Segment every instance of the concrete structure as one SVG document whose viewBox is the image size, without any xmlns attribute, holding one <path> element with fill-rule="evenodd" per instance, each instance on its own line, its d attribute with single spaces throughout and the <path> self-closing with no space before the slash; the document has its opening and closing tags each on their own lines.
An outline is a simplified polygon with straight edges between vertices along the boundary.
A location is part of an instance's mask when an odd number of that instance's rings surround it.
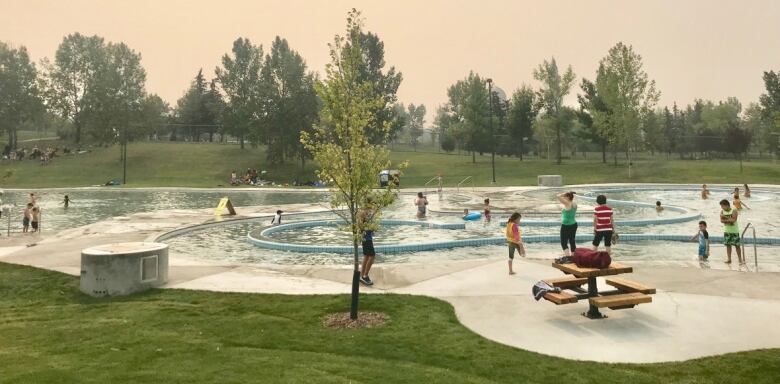
<svg viewBox="0 0 780 384">
<path fill-rule="evenodd" d="M 537 180 L 538 178 L 538 186 L 553 187 L 559 187 L 563 185 L 563 180 L 561 175 L 538 175 Z"/>
<path fill-rule="evenodd" d="M 133 242 L 129 243 L 118 243 L 103 245 L 85 249 L 81 252 L 81 266 L 80 289 L 83 293 L 96 297 L 107 296 L 120 296 L 142 291 L 165 284 L 168 279 L 168 245 L 161 243 Z"/>
</svg>

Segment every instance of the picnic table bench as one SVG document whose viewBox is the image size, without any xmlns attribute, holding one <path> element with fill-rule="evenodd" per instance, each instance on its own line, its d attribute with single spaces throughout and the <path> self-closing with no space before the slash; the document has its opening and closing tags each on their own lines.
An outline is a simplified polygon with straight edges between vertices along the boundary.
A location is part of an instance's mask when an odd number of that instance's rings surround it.
<svg viewBox="0 0 780 384">
<path fill-rule="evenodd" d="M 566 274 L 564 277 L 545 279 L 546 283 L 553 287 L 561 288 L 562 292 L 548 292 L 543 297 L 547 300 L 559 305 L 574 303 L 583 299 L 588 299 L 590 309 L 582 314 L 587 317 L 593 319 L 607 318 L 598 310 L 605 307 L 615 310 L 631 308 L 639 304 L 652 302 L 651 294 L 656 292 L 655 288 L 647 286 L 641 283 L 622 278 L 607 278 L 605 283 L 616 288 L 615 290 L 599 292 L 596 281 L 597 277 L 611 276 L 633 272 L 633 268 L 618 262 L 612 262 L 608 268 L 582 268 L 573 263 L 566 263 L 562 264 L 552 263 L 553 267 L 560 270 Z M 574 293 L 565 292 L 562 290 L 568 290 Z M 586 283 L 587 289 L 582 288 Z"/>
</svg>

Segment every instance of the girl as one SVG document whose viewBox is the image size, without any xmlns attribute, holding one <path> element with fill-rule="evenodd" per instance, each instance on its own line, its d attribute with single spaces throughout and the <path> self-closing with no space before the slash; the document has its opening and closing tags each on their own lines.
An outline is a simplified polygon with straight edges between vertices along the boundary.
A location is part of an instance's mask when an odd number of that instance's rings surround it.
<svg viewBox="0 0 780 384">
<path fill-rule="evenodd" d="M 489 198 L 485 198 L 487 199 L 484 199 L 484 215 L 486 222 L 490 222 L 491 221 L 491 217 L 490 202 Z"/>
<path fill-rule="evenodd" d="M 749 209 L 749 208 L 746 203 L 741 202 L 739 193 L 739 189 L 737 186 L 734 190 L 733 195 L 733 206 L 737 211 L 742 210 L 743 206 Z"/>
<path fill-rule="evenodd" d="M 507 241 L 509 257 L 508 262 L 509 274 L 514 276 L 513 265 L 513 260 L 515 251 L 516 249 L 520 256 L 525 257 L 525 252 L 519 227 L 519 223 L 521 216 L 519 212 L 514 212 L 507 221 L 505 234 Z"/>
<path fill-rule="evenodd" d="M 708 199 L 710 192 L 708 189 L 706 184 L 703 184 L 702 187 L 701 194 L 701 198 L 704 200 Z"/>
<path fill-rule="evenodd" d="M 557 195 L 558 200 L 564 207 L 561 212 L 561 226 L 560 233 L 561 245 L 565 256 L 571 256 L 571 254 L 576 248 L 575 240 L 576 236 L 577 226 L 576 218 L 577 204 L 573 202 L 575 192 L 574 191 L 562 193 Z"/>
<path fill-rule="evenodd" d="M 749 198 L 751 197 L 751 192 L 747 184 L 743 184 L 744 190 L 744 197 Z"/>
</svg>

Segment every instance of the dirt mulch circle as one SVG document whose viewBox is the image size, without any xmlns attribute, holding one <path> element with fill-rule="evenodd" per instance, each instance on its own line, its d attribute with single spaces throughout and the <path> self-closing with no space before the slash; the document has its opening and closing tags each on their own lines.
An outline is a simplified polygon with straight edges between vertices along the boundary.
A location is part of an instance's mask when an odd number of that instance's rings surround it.
<svg viewBox="0 0 780 384">
<path fill-rule="evenodd" d="M 327 314 L 323 319 L 323 325 L 328 328 L 337 329 L 351 329 L 374 328 L 384 326 L 389 320 L 389 316 L 380 312 L 358 312 L 358 319 L 353 321 L 350 317 L 350 312 Z"/>
</svg>

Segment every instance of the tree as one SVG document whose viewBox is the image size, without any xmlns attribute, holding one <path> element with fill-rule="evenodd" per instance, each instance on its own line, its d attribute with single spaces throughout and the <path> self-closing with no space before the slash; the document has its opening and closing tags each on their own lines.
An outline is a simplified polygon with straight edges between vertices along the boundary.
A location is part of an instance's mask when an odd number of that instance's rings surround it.
<svg viewBox="0 0 780 384">
<path fill-rule="evenodd" d="M 583 127 L 581 136 L 599 146 L 602 152 L 602 162 L 606 164 L 606 154 L 608 139 L 605 128 L 601 126 L 610 115 L 610 110 L 598 92 L 595 83 L 583 78 L 580 86 L 583 93 L 577 96 L 580 107 L 580 111 L 577 115 Z"/>
<path fill-rule="evenodd" d="M 740 172 L 743 172 L 743 155 L 747 150 L 751 141 L 750 133 L 747 131 L 739 127 L 738 123 L 732 123 L 726 130 L 724 140 L 724 146 L 726 150 L 734 155 L 740 161 Z"/>
<path fill-rule="evenodd" d="M 316 125 L 313 132 L 302 132 L 301 141 L 312 154 L 319 166 L 317 176 L 331 185 L 331 206 L 345 221 L 352 235 L 354 263 L 350 317 L 357 320 L 359 289 L 359 264 L 358 243 L 365 230 L 375 228 L 381 210 L 395 199 L 394 183 L 389 183 L 388 188 L 380 191 L 374 190 L 379 172 L 390 167 L 389 152 L 386 147 L 370 142 L 368 127 L 375 121 L 377 109 L 387 102 L 375 89 L 378 85 L 361 75 L 361 71 L 366 65 L 359 40 L 352 40 L 349 44 L 344 36 L 337 35 L 329 46 L 331 61 L 326 67 L 324 80 L 315 87 L 321 100 L 320 123 Z M 353 8 L 347 19 L 347 36 L 361 35 L 362 20 L 359 12 Z M 383 141 L 389 136 L 388 121 L 381 125 Z M 358 220 L 358 212 L 375 212 L 369 218 Z"/>
<path fill-rule="evenodd" d="M 773 143 L 769 134 L 771 131 L 771 127 L 763 117 L 763 111 L 758 103 L 750 103 L 745 110 L 744 117 L 743 126 L 750 134 L 753 140 L 754 140 L 752 144 L 758 149 L 760 157 L 765 149 L 771 152 Z M 765 145 L 769 140 L 770 146 Z"/>
<path fill-rule="evenodd" d="M 609 50 L 608 55 L 600 61 L 596 82 L 596 88 L 609 110 L 608 116 L 601 116 L 597 120 L 606 131 L 610 141 L 625 148 L 629 164 L 629 179 L 631 176 L 631 151 L 640 136 L 640 124 L 644 115 L 650 112 L 660 97 L 660 93 L 655 88 L 655 80 L 648 80 L 648 75 L 644 70 L 641 56 L 635 52 L 632 47 L 619 42 Z"/>
<path fill-rule="evenodd" d="M 261 77 L 261 70 L 263 66 L 263 53 L 262 46 L 254 46 L 247 38 L 239 38 L 234 41 L 232 50 L 233 56 L 225 54 L 222 59 L 222 68 L 216 68 L 215 72 L 219 83 L 227 99 L 227 104 L 225 110 L 225 117 L 228 127 L 227 132 L 239 138 L 240 148 L 244 150 L 244 144 L 248 135 L 255 145 L 260 142 L 263 135 L 261 123 L 267 108 L 268 100 L 268 90 Z"/>
<path fill-rule="evenodd" d="M 564 97 L 568 94 L 575 79 L 575 75 L 570 65 L 562 75 L 558 68 L 555 58 L 553 57 L 549 63 L 546 59 L 534 71 L 534 78 L 543 83 L 537 92 L 540 105 L 545 111 L 545 115 L 551 118 L 547 120 L 554 125 L 551 127 L 555 132 L 555 137 L 557 145 L 557 164 L 561 164 L 562 149 L 561 128 L 557 123 L 562 121 L 560 114 L 562 109 Z"/>
<path fill-rule="evenodd" d="M 158 137 L 161 133 L 161 129 L 167 122 L 169 117 L 170 109 L 169 105 L 156 94 L 146 95 L 140 106 L 139 128 L 134 133 L 138 136 Z"/>
<path fill-rule="evenodd" d="M 457 82 L 448 89 L 449 109 L 452 113 L 455 121 L 453 132 L 456 138 L 460 139 L 466 150 L 472 151 L 472 162 L 475 162 L 475 152 L 481 153 L 490 150 L 492 141 L 491 134 L 488 127 L 489 109 L 489 99 L 486 79 L 481 78 L 478 74 L 471 72 L 466 78 Z"/>
<path fill-rule="evenodd" d="M 516 153 L 522 162 L 525 150 L 524 145 L 524 140 L 531 140 L 533 133 L 533 124 L 538 113 L 535 93 L 531 87 L 524 85 L 514 92 L 510 101 L 507 122 L 507 132 L 512 142 L 514 148 L 516 148 Z"/>
<path fill-rule="evenodd" d="M 65 37 L 56 52 L 54 64 L 44 63 L 47 72 L 46 77 L 47 90 L 46 95 L 47 105 L 60 116 L 71 121 L 75 130 L 74 139 L 77 144 L 81 142 L 83 129 L 85 124 L 84 115 L 92 112 L 95 106 L 90 104 L 102 96 L 95 93 L 102 67 L 105 63 L 105 44 L 103 38 L 94 35 L 89 37 L 76 33 Z"/>
<path fill-rule="evenodd" d="M 447 105 L 444 105 L 437 108 L 436 115 L 433 125 L 434 125 L 434 131 L 439 138 L 439 141 L 441 149 L 448 153 L 453 151 L 456 146 L 456 141 L 454 133 L 452 132 L 453 126 L 456 122 L 452 112 L 451 114 Z"/>
<path fill-rule="evenodd" d="M 20 125 L 34 120 L 42 116 L 44 111 L 38 84 L 38 74 L 34 63 L 30 61 L 29 54 L 24 46 L 15 49 L 0 41 L 0 130 L 7 133 L 9 150 L 17 148 L 17 130 Z"/>
<path fill-rule="evenodd" d="M 262 80 L 268 90 L 268 106 L 265 117 L 267 130 L 266 141 L 268 145 L 267 157 L 270 163 L 277 164 L 284 161 L 285 157 L 300 156 L 303 165 L 306 153 L 300 142 L 301 131 L 310 131 L 316 119 L 318 111 L 318 104 L 314 88 L 315 76 L 312 72 L 307 72 L 305 60 L 295 51 L 291 50 L 287 41 L 277 36 L 272 45 L 270 54 L 266 56 L 262 72 Z"/>
<path fill-rule="evenodd" d="M 383 99 L 383 104 L 375 106 L 373 112 L 374 118 L 367 126 L 370 141 L 375 144 L 395 137 L 400 126 L 394 124 L 390 126 L 390 135 L 385 134 L 385 124 L 394 120 L 393 106 L 397 100 L 397 90 L 402 80 L 402 74 L 392 66 L 385 71 L 384 44 L 377 35 L 370 32 L 364 32 L 362 29 L 346 36 L 345 47 L 358 46 L 363 59 L 361 63 L 362 67 L 358 68 L 360 80 L 375 84 L 372 90 L 375 96 Z"/>
<path fill-rule="evenodd" d="M 221 107 L 221 99 L 213 81 L 209 90 L 208 88 L 207 81 L 200 69 L 191 83 L 190 87 L 181 98 L 177 101 L 176 116 L 177 123 L 184 125 L 185 135 L 192 141 L 199 141 L 202 129 L 209 131 L 210 137 L 213 136 L 214 126 L 218 123 Z M 176 128 L 171 136 L 171 140 L 178 140 Z"/>
<path fill-rule="evenodd" d="M 766 93 L 762 94 L 759 99 L 763 114 L 763 118 L 768 128 L 766 136 L 764 140 L 766 148 L 770 151 L 774 153 L 776 157 L 780 155 L 780 71 L 766 71 L 763 75 Z"/>
<path fill-rule="evenodd" d="M 410 141 L 415 149 L 419 139 L 424 133 L 423 129 L 425 122 L 426 107 L 422 104 L 416 106 L 411 103 L 408 106 L 408 113 L 409 119 L 407 123 L 408 131 L 410 137 Z"/>
</svg>

